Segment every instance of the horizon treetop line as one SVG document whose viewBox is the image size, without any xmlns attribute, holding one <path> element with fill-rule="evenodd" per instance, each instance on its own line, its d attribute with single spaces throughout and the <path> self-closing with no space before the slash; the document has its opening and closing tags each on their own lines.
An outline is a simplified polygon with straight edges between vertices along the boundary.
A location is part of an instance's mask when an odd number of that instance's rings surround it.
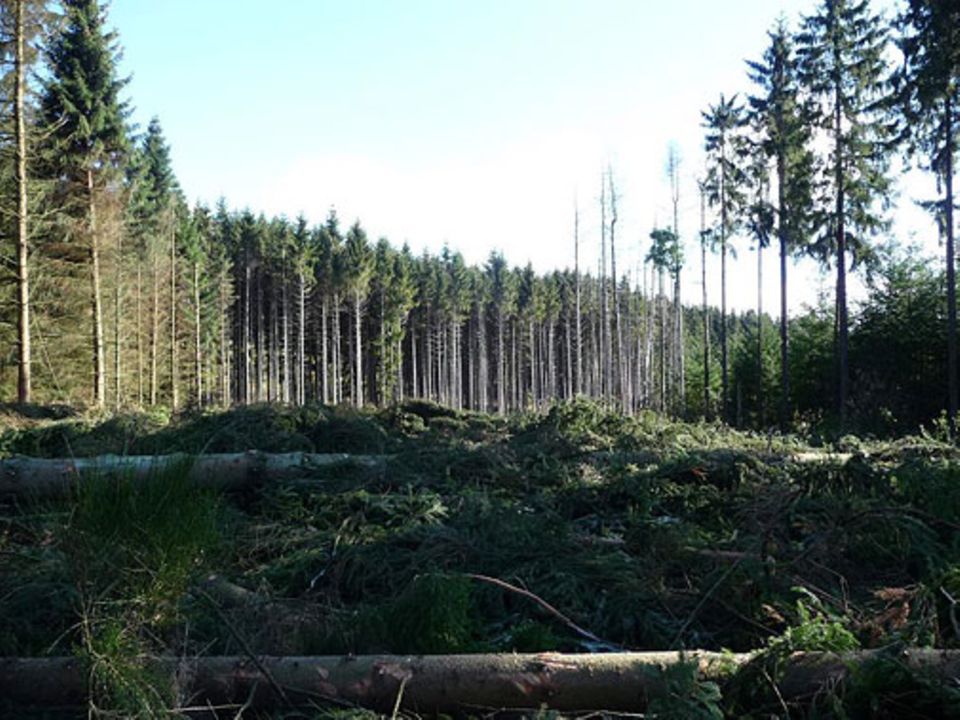
<svg viewBox="0 0 960 720">
<path fill-rule="evenodd" d="M 173 172 L 170 149 L 156 120 L 137 138 L 128 128 L 130 113 L 104 8 L 89 0 L 62 3 L 63 20 L 49 36 L 42 31 L 52 17 L 41 2 L 3 4 L 12 124 L 8 200 L 15 205 L 17 295 L 7 307 L 16 308 L 17 395 L 22 402 L 39 397 L 104 406 L 195 405 L 256 401 L 386 403 L 411 395 L 478 410 L 513 411 L 583 394 L 604 398 L 628 412 L 649 408 L 681 415 L 718 415 L 731 422 L 787 426 L 796 411 L 836 413 L 841 423 L 871 404 L 863 396 L 871 370 L 856 346 L 872 307 L 889 300 L 882 285 L 871 286 L 861 313 L 848 314 L 846 266 L 878 268 L 888 284 L 900 262 L 878 253 L 892 213 L 883 208 L 899 158 L 939 158 L 932 168 L 945 190 L 940 223 L 952 248 L 952 163 L 956 134 L 951 116 L 957 67 L 939 44 L 955 17 L 935 3 L 903 4 L 892 26 L 867 3 L 814 4 L 797 23 L 773 25 L 765 50 L 748 66 L 748 92 L 727 91 L 702 104 L 707 170 L 696 174 L 680 153 L 670 149 L 665 208 L 656 225 L 641 232 L 623 204 L 630 193 L 620 175 L 621 160 L 597 168 L 595 190 L 566 208 L 561 226 L 576 268 L 537 274 L 532 267 L 512 270 L 496 252 L 473 266 L 447 248 L 428 256 L 369 241 L 359 221 L 343 232 L 333 216 L 320 225 L 188 205 Z M 790 334 L 824 315 L 817 307 L 788 321 L 789 296 L 764 304 L 762 249 L 769 243 L 782 289 L 793 257 L 812 257 L 836 278 L 838 341 L 802 336 L 794 341 L 826 343 L 800 357 L 789 345 Z M 769 350 L 777 332 L 764 314 L 728 313 L 726 271 L 734 250 L 756 262 L 758 304 L 782 316 L 778 351 Z M 955 331 L 942 329 L 949 377 L 955 378 Z M 952 419 L 956 406 L 955 380 L 940 396 Z M 830 356 L 839 363 L 836 373 L 808 367 Z M 690 175 L 698 176 L 699 190 L 689 193 Z M 845 38 L 838 53 L 829 47 L 835 37 Z M 63 360 L 50 360 L 54 343 Z"/>
</svg>

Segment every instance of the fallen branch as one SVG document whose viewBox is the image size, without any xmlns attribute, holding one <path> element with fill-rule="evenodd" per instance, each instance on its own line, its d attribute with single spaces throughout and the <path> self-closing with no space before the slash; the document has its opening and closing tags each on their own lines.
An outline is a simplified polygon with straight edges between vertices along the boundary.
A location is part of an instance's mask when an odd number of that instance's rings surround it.
<svg viewBox="0 0 960 720">
<path fill-rule="evenodd" d="M 124 475 L 141 482 L 162 472 L 181 467 L 186 468 L 191 480 L 201 487 L 223 490 L 240 490 L 264 481 L 307 482 L 319 471 L 341 466 L 379 470 L 385 467 L 387 456 L 373 455 L 290 453 L 277 454 L 249 451 L 244 453 L 214 454 L 195 457 L 180 453 L 160 456 L 124 456 L 108 455 L 91 458 L 59 459 L 41 459 L 17 456 L 0 460 L 0 496 L 13 495 L 46 498 L 63 496 L 86 477 Z"/>
<path fill-rule="evenodd" d="M 530 591 L 511 584 L 497 578 L 478 574 L 466 573 L 466 577 L 482 582 L 493 585 L 528 598 L 569 627 L 576 633 L 608 650 L 621 650 L 622 648 L 600 638 L 591 632 L 581 627 L 549 603 Z"/>
</svg>

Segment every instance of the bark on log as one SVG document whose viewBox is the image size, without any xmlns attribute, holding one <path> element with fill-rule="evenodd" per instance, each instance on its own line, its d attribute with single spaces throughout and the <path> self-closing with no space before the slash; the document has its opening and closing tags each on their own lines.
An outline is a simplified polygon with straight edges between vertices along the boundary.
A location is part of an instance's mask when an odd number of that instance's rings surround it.
<svg viewBox="0 0 960 720">
<path fill-rule="evenodd" d="M 186 660 L 169 658 L 152 660 L 157 669 L 177 678 L 180 698 L 192 705 L 240 705 L 248 701 L 256 709 L 278 707 L 286 701 L 297 703 L 333 701 L 389 712 L 400 697 L 401 707 L 424 715 L 467 708 L 538 708 L 544 705 L 555 710 L 599 710 L 642 712 L 649 699 L 663 690 L 658 669 L 683 661 L 698 663 L 702 679 L 721 680 L 756 656 L 749 654 L 651 652 L 571 655 L 553 653 L 427 656 L 263 657 L 256 662 L 246 657 L 209 657 Z M 75 658 L 0 659 L 0 697 L 20 706 L 66 707 L 82 705 L 86 701 L 87 671 Z M 798 653 L 792 658 L 778 687 L 785 702 L 803 698 L 849 677 L 853 667 L 886 656 L 875 650 L 838 655 L 829 653 Z M 897 659 L 909 668 L 932 674 L 950 683 L 960 677 L 960 651 L 920 650 L 903 651 Z"/>
<path fill-rule="evenodd" d="M 66 495 L 77 483 L 85 478 L 107 475 L 126 474 L 139 482 L 164 471 L 178 467 L 188 467 L 189 477 L 201 487 L 223 490 L 238 490 L 263 481 L 280 481 L 285 482 L 308 481 L 319 470 L 339 466 L 361 467 L 373 471 L 380 470 L 385 466 L 386 456 L 369 455 L 292 453 L 272 454 L 255 451 L 240 453 L 203 455 L 195 457 L 180 453 L 158 456 L 124 456 L 108 455 L 91 458 L 61 459 L 41 459 L 17 456 L 0 460 L 0 496 L 11 495 L 47 498 Z"/>
<path fill-rule="evenodd" d="M 590 709 L 630 710 L 644 707 L 646 695 L 657 692 L 658 676 L 650 670 L 678 660 L 677 652 L 652 653 L 500 655 L 305 657 L 258 657 L 269 678 L 247 657 L 205 657 L 192 660 L 154 659 L 160 671 L 178 677 L 179 695 L 193 706 L 242 704 L 252 697 L 251 706 L 261 710 L 282 705 L 283 701 L 274 688 L 277 684 L 292 703 L 329 700 L 389 712 L 400 696 L 402 708 L 427 714 L 471 707 L 537 708 L 544 704 L 559 710 Z M 21 705 L 68 707 L 85 703 L 87 675 L 80 662 L 72 658 L 0 659 L 0 697 Z M 698 662 L 705 677 L 716 676 L 730 666 L 730 657 L 712 653 L 692 653 L 688 658 Z"/>
</svg>

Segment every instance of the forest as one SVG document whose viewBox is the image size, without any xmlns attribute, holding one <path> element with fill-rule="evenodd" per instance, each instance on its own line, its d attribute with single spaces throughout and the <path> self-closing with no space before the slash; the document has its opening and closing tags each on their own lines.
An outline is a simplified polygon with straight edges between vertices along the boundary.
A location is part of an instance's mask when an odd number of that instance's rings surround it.
<svg viewBox="0 0 960 720">
<path fill-rule="evenodd" d="M 721 87 L 700 118 L 707 164 L 699 181 L 697 237 L 681 238 L 680 155 L 670 146 L 664 176 L 673 214 L 642 239 L 642 267 L 624 267 L 623 194 L 612 166 L 597 172 L 600 227 L 586 229 L 582 207 L 569 206 L 569 267 L 544 273 L 511 265 L 500 250 L 473 266 L 451 245 L 436 254 L 369 237 L 360 219 L 342 220 L 333 207 L 321 223 L 188 200 L 178 181 L 160 118 L 135 126 L 107 5 L 97 0 L 1 0 L 0 16 L 0 717 L 278 718 L 472 716 L 719 718 L 729 717 L 960 718 L 960 480 L 954 171 L 960 119 L 960 1 L 904 0 L 885 16 L 868 0 L 818 0 L 804 16 L 774 22 L 763 55 L 744 63 L 744 91 Z M 898 182 L 908 170 L 931 176 L 938 195 L 923 202 L 943 252 L 934 263 L 891 232 Z M 757 297 L 763 297 L 763 254 L 777 255 L 780 308 L 731 309 L 727 297 L 730 258 L 755 254 Z M 798 312 L 788 312 L 789 275 L 797 257 L 815 259 L 828 290 Z M 682 278 L 698 277 L 700 297 L 683 297 Z M 867 288 L 862 300 L 849 298 L 852 275 Z M 708 297 L 708 278 L 717 276 L 721 295 Z"/>
</svg>

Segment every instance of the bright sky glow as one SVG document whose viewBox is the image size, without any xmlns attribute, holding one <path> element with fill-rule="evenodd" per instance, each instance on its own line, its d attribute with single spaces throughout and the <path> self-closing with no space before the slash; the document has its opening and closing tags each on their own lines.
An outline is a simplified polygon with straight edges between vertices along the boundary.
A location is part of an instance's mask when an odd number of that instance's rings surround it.
<svg viewBox="0 0 960 720">
<path fill-rule="evenodd" d="M 322 221 L 332 205 L 346 223 L 359 217 L 370 235 L 437 251 L 446 243 L 477 264 L 498 248 L 515 264 L 530 262 L 541 271 L 573 265 L 572 225 L 575 197 L 581 208 L 582 266 L 597 271 L 600 173 L 610 164 L 621 196 L 617 241 L 619 267 L 633 269 L 646 251 L 648 231 L 671 216 L 664 165 L 669 142 L 677 142 L 682 158 L 680 233 L 688 244 L 684 291 L 687 302 L 699 300 L 699 208 L 695 180 L 703 168 L 700 112 L 722 93 L 750 92 L 743 60 L 760 58 L 767 41 L 766 32 L 781 13 L 791 22 L 814 9 L 814 0 L 675 0 L 665 3 L 642 0 L 277 0 L 114 0 L 109 15 L 124 48 L 122 71 L 133 76 L 128 91 L 141 126 L 157 114 L 170 141 L 176 173 L 189 199 L 212 205 L 222 195 L 231 207 Z M 914 194 L 933 194 L 932 179 L 906 182 L 897 213 L 897 235 L 937 251 L 933 227 L 911 204 Z M 739 258 L 731 267 L 730 306 L 742 309 L 756 306 L 756 261 L 747 240 L 738 240 Z M 806 261 L 792 271 L 791 313 L 815 297 L 820 280 Z M 775 314 L 778 306 L 774 252 L 767 253 L 765 307 Z M 716 263 L 707 286 L 713 303 L 720 299 Z"/>
</svg>

